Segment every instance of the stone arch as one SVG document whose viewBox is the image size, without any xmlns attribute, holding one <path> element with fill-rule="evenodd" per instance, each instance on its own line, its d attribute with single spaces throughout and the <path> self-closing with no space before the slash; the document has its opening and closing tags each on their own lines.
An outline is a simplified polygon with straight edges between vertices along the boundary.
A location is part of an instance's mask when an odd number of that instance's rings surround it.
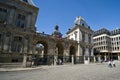
<svg viewBox="0 0 120 80">
<path fill-rule="evenodd" d="M 70 55 L 76 55 L 75 47 L 74 46 L 70 46 Z"/>
<path fill-rule="evenodd" d="M 37 62 L 36 60 L 37 64 L 47 64 L 48 60 L 47 61 L 48 53 L 48 45 L 47 41 L 41 40 L 36 43 L 36 48 L 38 44 L 42 45 L 44 47 L 41 47 L 41 51 L 42 50 L 40 54 L 34 54 L 37 56 L 35 56 L 37 60 Z"/>
<path fill-rule="evenodd" d="M 71 63 L 72 61 L 72 56 L 75 58 L 76 56 L 76 50 L 75 46 L 71 45 L 70 47 L 69 58 Z M 75 60 L 74 58 L 74 63 L 75 61 Z"/>
<path fill-rule="evenodd" d="M 47 55 L 48 53 L 48 43 L 45 41 L 39 41 L 35 44 L 37 45 L 38 44 L 42 44 L 44 47 L 44 55 Z"/>
<path fill-rule="evenodd" d="M 56 45 L 58 57 L 59 60 L 60 58 L 63 62 L 63 55 L 64 51 L 63 44 L 61 43 L 57 43 Z"/>
</svg>

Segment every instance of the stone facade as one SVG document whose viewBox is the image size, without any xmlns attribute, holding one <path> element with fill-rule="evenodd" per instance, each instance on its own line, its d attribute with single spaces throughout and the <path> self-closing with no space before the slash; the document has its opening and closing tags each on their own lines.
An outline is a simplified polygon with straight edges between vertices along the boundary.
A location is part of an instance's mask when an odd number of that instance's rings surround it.
<svg viewBox="0 0 120 80">
<path fill-rule="evenodd" d="M 93 32 L 82 17 L 78 16 L 79 17 L 76 17 L 73 27 L 69 29 L 69 30 L 66 35 L 67 40 L 68 39 L 71 39 L 77 41 L 78 45 L 78 51 L 77 56 L 82 56 L 90 58 L 88 57 L 93 56 L 93 37 L 92 39 L 93 35 Z"/>
<path fill-rule="evenodd" d="M 36 33 L 36 29 L 35 24 L 38 12 L 39 9 L 33 5 L 28 3 L 30 2 L 28 1 L 26 2 L 25 0 L 21 1 L 23 0 L 0 0 L 0 17 L 1 15 L 0 20 L 0 62 L 8 62 L 6 63 L 13 62 L 22 62 L 23 60 L 23 54 L 32 54 L 33 35 L 34 34 Z"/>
<path fill-rule="evenodd" d="M 41 64 L 52 64 L 56 65 L 59 60 L 60 60 L 64 63 L 82 63 L 84 60 L 84 55 L 88 60 L 89 56 L 93 56 L 92 49 L 92 34 L 93 32 L 83 19 L 79 18 L 80 17 L 76 18 L 75 24 L 73 28 L 67 32 L 67 36 L 64 38 L 62 38 L 62 34 L 59 32 L 58 27 L 57 25 L 55 28 L 55 30 L 52 35 L 41 33 L 36 32 L 36 28 L 35 25 L 38 12 L 39 9 L 33 4 L 32 0 L 1 0 L 0 3 L 0 63 L 22 63 L 26 68 L 27 64 L 32 65 L 32 64 L 36 65 Z"/>
</svg>

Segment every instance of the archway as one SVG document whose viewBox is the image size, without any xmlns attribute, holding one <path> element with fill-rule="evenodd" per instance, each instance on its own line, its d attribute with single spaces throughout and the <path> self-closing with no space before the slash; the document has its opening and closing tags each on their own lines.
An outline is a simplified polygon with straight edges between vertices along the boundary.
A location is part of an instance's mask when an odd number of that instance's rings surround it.
<svg viewBox="0 0 120 80">
<path fill-rule="evenodd" d="M 35 53 L 34 58 L 35 56 L 35 61 L 37 65 L 43 65 L 47 64 L 48 50 L 48 45 L 46 41 L 38 41 L 36 45 Z"/>
<path fill-rule="evenodd" d="M 75 62 L 76 53 L 75 48 L 74 46 L 70 46 L 70 55 L 69 58 L 71 63 L 72 61 L 72 55 L 74 58 L 74 64 Z"/>
<path fill-rule="evenodd" d="M 63 45 L 61 43 L 57 43 L 56 46 L 58 54 L 58 59 L 61 59 L 63 63 Z"/>
</svg>

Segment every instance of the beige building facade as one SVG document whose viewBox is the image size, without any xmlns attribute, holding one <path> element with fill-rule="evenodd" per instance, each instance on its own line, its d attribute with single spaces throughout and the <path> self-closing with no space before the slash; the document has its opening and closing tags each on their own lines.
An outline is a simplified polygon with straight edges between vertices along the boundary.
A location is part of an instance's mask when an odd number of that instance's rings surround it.
<svg viewBox="0 0 120 80">
<path fill-rule="evenodd" d="M 77 41 L 78 45 L 78 51 L 77 56 L 84 56 L 85 59 L 90 60 L 90 56 L 91 57 L 95 56 L 93 54 L 93 33 L 92 28 L 91 30 L 89 25 L 88 27 L 88 25 L 85 21 L 81 16 L 80 16 L 76 17 L 76 18 L 74 22 L 74 24 L 69 30 L 66 34 L 66 38 L 69 39 Z"/>
<path fill-rule="evenodd" d="M 107 60 L 120 60 L 120 56 L 119 58 L 120 54 L 120 29 L 119 28 L 114 30 L 110 31 L 104 28 L 101 29 L 96 31 L 95 31 L 93 39 L 94 41 L 94 48 L 95 52 L 94 52 L 97 58 L 98 56 L 100 60 L 101 59 L 106 61 Z"/>
</svg>

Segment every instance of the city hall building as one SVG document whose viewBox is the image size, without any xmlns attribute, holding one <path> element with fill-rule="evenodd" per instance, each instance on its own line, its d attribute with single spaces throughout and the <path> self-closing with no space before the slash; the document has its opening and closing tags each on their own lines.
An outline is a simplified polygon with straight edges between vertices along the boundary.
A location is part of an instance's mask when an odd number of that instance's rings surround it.
<svg viewBox="0 0 120 80">
<path fill-rule="evenodd" d="M 100 60 L 101 59 L 106 61 L 107 60 L 120 60 L 120 28 L 110 31 L 104 28 L 101 29 L 96 31 L 95 32 L 93 37 L 94 47 L 94 53 L 98 60 Z"/>
<path fill-rule="evenodd" d="M 38 15 L 38 11 L 39 9 L 33 4 L 32 0 L 0 0 L 0 63 L 18 62 L 22 62 L 23 60 L 23 55 L 28 54 L 26 53 L 32 54 L 33 37 L 33 33 L 34 34 L 36 33 L 36 29 L 35 25 L 37 16 Z"/>
<path fill-rule="evenodd" d="M 1 67 L 1 63 L 22 63 L 22 66 L 26 66 L 29 61 L 31 66 L 33 64 L 32 60 L 37 66 L 38 62 L 40 64 L 53 64 L 55 65 L 59 59 L 62 60 L 63 63 L 88 63 L 91 61 L 93 61 L 93 32 L 91 29 L 82 17 L 78 16 L 79 17 L 76 17 L 74 24 L 69 30 L 64 38 L 62 38 L 62 33 L 60 33 L 58 24 L 55 26 L 55 30 L 54 31 L 51 35 L 49 34 L 41 33 L 37 32 L 36 27 L 35 25 L 39 9 L 33 4 L 32 0 L 0 0 L 0 65 Z"/>
</svg>

